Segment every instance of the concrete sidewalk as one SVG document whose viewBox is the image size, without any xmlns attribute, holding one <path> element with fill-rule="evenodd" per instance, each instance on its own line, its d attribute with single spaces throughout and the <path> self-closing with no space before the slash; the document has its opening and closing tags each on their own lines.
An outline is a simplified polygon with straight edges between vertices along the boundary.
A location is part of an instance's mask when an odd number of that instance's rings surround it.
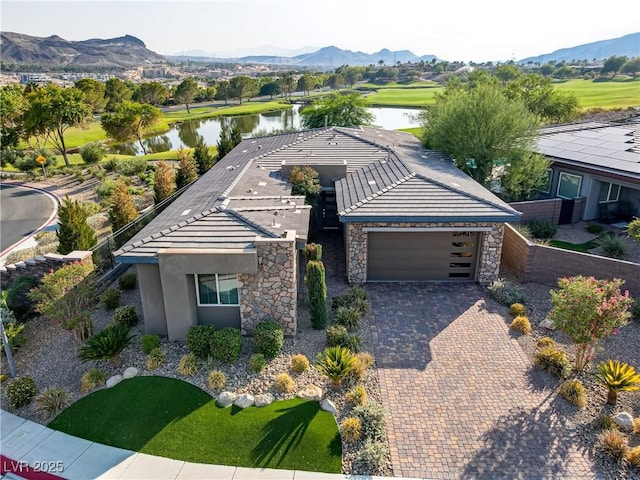
<svg viewBox="0 0 640 480">
<path fill-rule="evenodd" d="M 57 478 L 85 480 L 96 479 L 145 480 L 254 480 L 381 480 L 386 477 L 364 476 L 270 469 L 260 469 L 192 463 L 144 454 L 100 444 L 68 435 L 22 418 L 0 409 L 0 454 L 4 457 L 0 466 L 0 472 L 7 472 L 1 478 L 8 479 L 41 479 L 46 477 L 37 474 L 38 471 L 52 474 L 45 478 L 53 479 Z"/>
</svg>

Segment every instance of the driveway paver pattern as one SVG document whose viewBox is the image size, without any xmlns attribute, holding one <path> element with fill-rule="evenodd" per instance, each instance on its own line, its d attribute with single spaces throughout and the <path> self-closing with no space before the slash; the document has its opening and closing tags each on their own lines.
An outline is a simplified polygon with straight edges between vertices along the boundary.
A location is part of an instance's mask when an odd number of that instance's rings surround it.
<svg viewBox="0 0 640 480">
<path fill-rule="evenodd" d="M 461 478 L 497 479 L 506 478 L 538 479 L 548 478 L 585 479 L 597 478 L 589 461 L 576 446 L 578 442 L 556 407 L 558 399 L 546 374 L 534 368 L 510 332 L 504 319 L 491 299 L 484 300 L 484 291 L 477 284 L 399 283 L 366 284 L 372 302 L 375 349 L 382 398 L 386 413 L 389 443 L 395 475 L 438 479 Z"/>
</svg>

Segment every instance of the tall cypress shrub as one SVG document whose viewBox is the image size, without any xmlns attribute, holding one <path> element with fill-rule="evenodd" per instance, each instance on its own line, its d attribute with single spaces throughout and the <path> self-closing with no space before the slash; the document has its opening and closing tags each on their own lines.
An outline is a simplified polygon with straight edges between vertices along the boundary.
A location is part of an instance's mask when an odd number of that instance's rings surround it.
<svg viewBox="0 0 640 480">
<path fill-rule="evenodd" d="M 325 277 L 325 269 L 323 263 L 318 260 L 311 260 L 307 262 L 306 271 L 305 282 L 307 286 L 312 325 L 314 329 L 325 329 L 327 322 L 327 312 L 326 299 L 327 293 Z"/>
<path fill-rule="evenodd" d="M 59 240 L 58 253 L 65 255 L 75 250 L 88 250 L 97 244 L 97 239 L 95 233 L 87 223 L 87 217 L 82 207 L 77 200 L 73 200 L 66 196 L 58 211 L 59 224 L 57 232 L 58 242 Z"/>
<path fill-rule="evenodd" d="M 303 253 L 307 261 L 315 260 L 320 262 L 322 258 L 322 244 L 311 243 L 307 244 L 303 250 Z"/>
</svg>

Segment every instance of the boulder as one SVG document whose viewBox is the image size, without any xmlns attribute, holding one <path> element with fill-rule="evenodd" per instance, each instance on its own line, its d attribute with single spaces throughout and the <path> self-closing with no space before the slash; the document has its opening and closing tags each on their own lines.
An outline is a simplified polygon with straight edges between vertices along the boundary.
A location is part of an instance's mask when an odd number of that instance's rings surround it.
<svg viewBox="0 0 640 480">
<path fill-rule="evenodd" d="M 220 394 L 217 399 L 217 404 L 222 407 L 225 408 L 231 405 L 236 399 L 236 394 L 232 392 L 226 391 Z"/>
<path fill-rule="evenodd" d="M 268 393 L 264 394 L 256 395 L 254 401 L 255 399 L 254 405 L 257 407 L 262 407 L 266 406 L 270 404 L 275 400 L 274 396 L 270 393 Z"/>
<path fill-rule="evenodd" d="M 548 330 L 553 331 L 555 330 L 554 323 L 552 319 L 548 317 L 546 317 L 543 321 L 539 323 L 539 327 L 544 328 Z"/>
<path fill-rule="evenodd" d="M 122 381 L 123 377 L 120 375 L 115 375 L 111 377 L 106 381 L 106 388 L 110 388 L 116 385 Z"/>
<path fill-rule="evenodd" d="M 124 372 L 122 376 L 123 379 L 128 379 L 136 377 L 138 374 L 138 369 L 134 367 L 128 367 Z"/>
<path fill-rule="evenodd" d="M 320 406 L 323 411 L 327 411 L 331 413 L 335 416 L 338 414 L 337 409 L 335 405 L 330 399 L 326 398 L 321 402 Z"/>
<path fill-rule="evenodd" d="M 297 393 L 297 397 L 307 400 L 316 401 L 321 401 L 323 393 L 321 388 L 312 384 L 308 384 L 305 389 L 302 390 Z"/>
<path fill-rule="evenodd" d="M 633 430 L 633 417 L 630 413 L 626 412 L 621 412 L 616 414 L 613 418 L 614 423 L 624 430 L 629 431 Z"/>
<path fill-rule="evenodd" d="M 253 405 L 254 403 L 254 397 L 250 394 L 245 393 L 237 397 L 235 401 L 234 400 L 234 405 L 239 407 L 243 409 Z"/>
</svg>

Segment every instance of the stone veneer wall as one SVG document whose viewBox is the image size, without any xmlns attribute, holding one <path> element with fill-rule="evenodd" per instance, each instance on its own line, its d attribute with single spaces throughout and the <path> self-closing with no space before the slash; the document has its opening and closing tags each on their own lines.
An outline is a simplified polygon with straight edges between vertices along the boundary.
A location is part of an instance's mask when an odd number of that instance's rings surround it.
<svg viewBox="0 0 640 480">
<path fill-rule="evenodd" d="M 283 324 L 285 336 L 292 336 L 296 334 L 297 328 L 297 253 L 294 239 L 270 239 L 256 241 L 258 261 L 258 272 L 254 274 L 239 274 L 241 330 L 243 335 L 252 334 L 256 323 L 263 320 L 275 320 Z"/>
<path fill-rule="evenodd" d="M 350 223 L 346 224 L 347 247 L 346 251 L 347 261 L 347 277 L 349 283 L 365 283 L 367 279 L 367 233 L 362 229 L 373 227 L 408 228 L 436 228 L 485 227 L 491 227 L 491 231 L 480 232 L 480 261 L 477 271 L 477 280 L 481 283 L 489 283 L 498 278 L 504 229 L 504 223 L 485 223 L 457 222 L 455 223 Z"/>
<path fill-rule="evenodd" d="M 74 251 L 66 255 L 52 253 L 37 257 L 13 264 L 0 267 L 0 283 L 2 289 L 6 289 L 8 285 L 24 277 L 31 277 L 40 280 L 44 275 L 57 270 L 66 264 L 75 262 L 88 263 L 92 263 L 92 252 L 88 251 Z"/>
</svg>

